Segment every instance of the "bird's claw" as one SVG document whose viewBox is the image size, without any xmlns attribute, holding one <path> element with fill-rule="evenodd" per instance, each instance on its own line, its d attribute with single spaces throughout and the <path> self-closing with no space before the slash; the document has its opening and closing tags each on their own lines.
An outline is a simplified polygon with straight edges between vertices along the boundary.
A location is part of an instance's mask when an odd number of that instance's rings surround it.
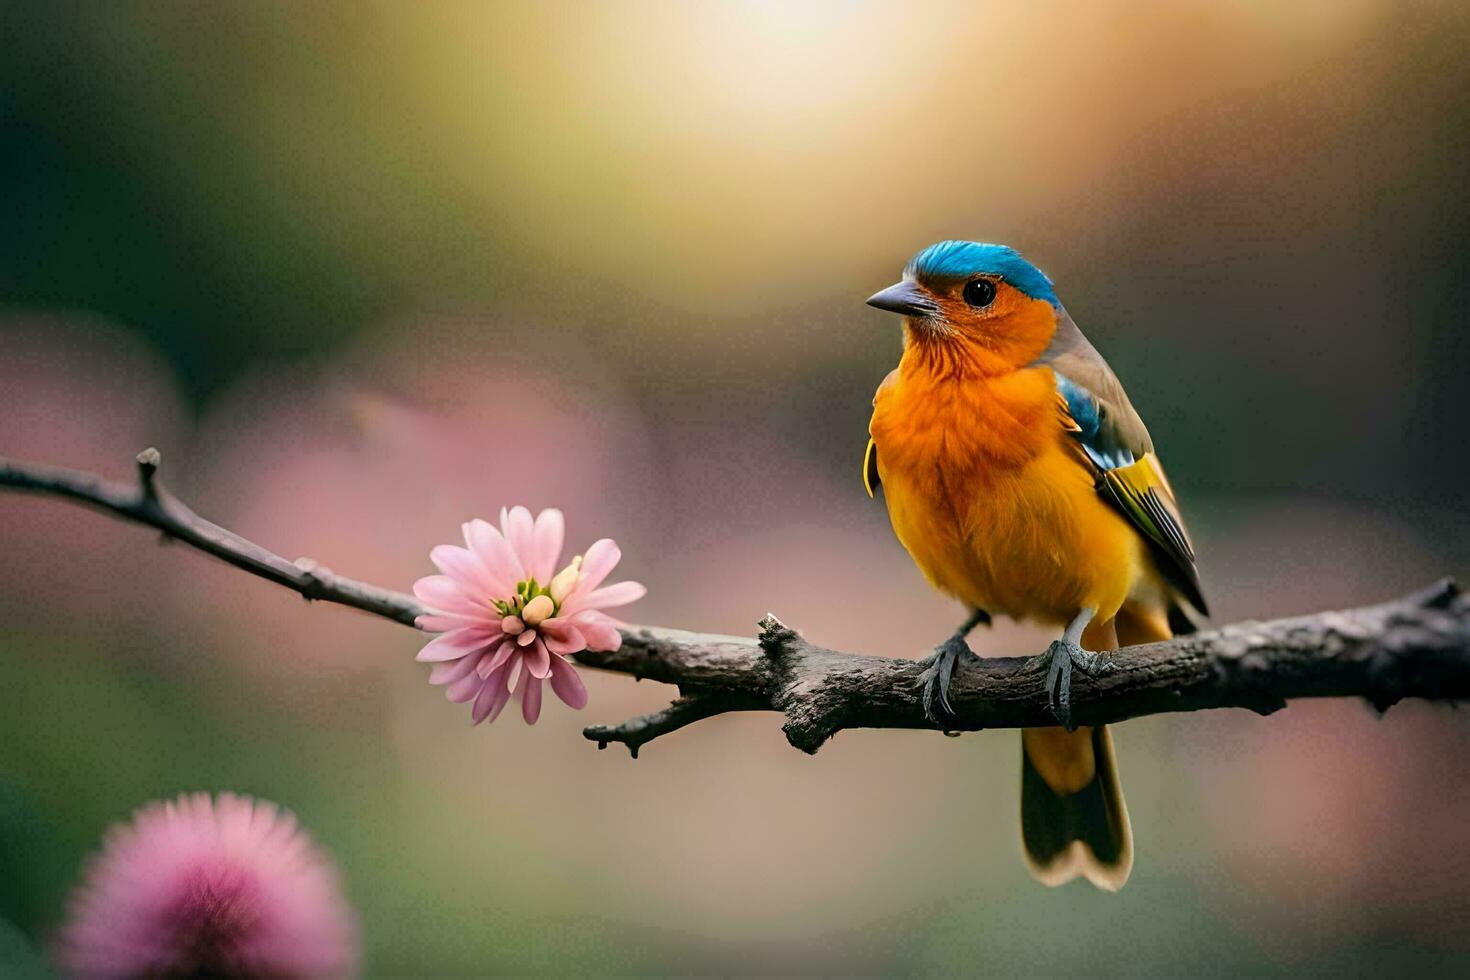
<svg viewBox="0 0 1470 980">
<path fill-rule="evenodd" d="M 927 666 L 918 679 L 923 686 L 923 705 L 926 718 L 937 727 L 943 729 L 948 721 L 953 720 L 955 713 L 949 700 L 949 693 L 953 672 L 956 665 L 962 659 L 974 660 L 978 659 L 962 637 L 954 636 L 936 648 L 934 654 L 924 662 Z"/>
<path fill-rule="evenodd" d="M 1047 652 L 1027 658 L 1019 670 L 1019 673 L 1025 674 L 1042 672 L 1048 670 L 1050 663 L 1050 647 Z"/>
<path fill-rule="evenodd" d="M 1073 668 L 1089 676 L 1105 673 L 1116 668 L 1108 651 L 1094 652 L 1086 651 L 1078 644 L 1063 638 L 1052 642 L 1045 653 L 1030 659 L 1022 668 L 1022 672 L 1033 672 L 1045 668 L 1047 672 L 1045 683 L 1050 709 L 1061 725 L 1070 731 L 1075 729 L 1071 711 L 1071 684 Z"/>
<path fill-rule="evenodd" d="M 1073 654 L 1073 664 L 1085 674 L 1092 676 L 1110 672 L 1116 668 L 1111 651 L 1103 651 L 1091 652 L 1078 648 Z"/>
</svg>

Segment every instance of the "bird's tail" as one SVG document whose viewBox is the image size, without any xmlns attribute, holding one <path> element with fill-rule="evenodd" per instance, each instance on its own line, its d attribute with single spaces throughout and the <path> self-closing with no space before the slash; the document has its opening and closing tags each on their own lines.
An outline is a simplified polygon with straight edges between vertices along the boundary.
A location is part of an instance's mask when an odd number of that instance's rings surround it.
<svg viewBox="0 0 1470 980">
<path fill-rule="evenodd" d="M 1082 876 L 1102 890 L 1117 891 L 1126 883 L 1132 868 L 1134 853 L 1130 822 L 1118 774 L 1110 732 L 1104 726 L 1068 732 L 1060 727 L 1022 730 L 1022 839 L 1026 864 L 1034 878 L 1052 887 Z M 1166 617 L 1125 606 L 1113 622 L 1092 625 L 1083 635 L 1083 647 L 1096 651 L 1168 638 L 1171 634 Z"/>
<path fill-rule="evenodd" d="M 1114 892 L 1122 887 L 1132 870 L 1133 850 L 1129 818 L 1118 777 L 1110 735 L 1105 725 L 1068 732 L 1061 728 L 1025 729 L 1022 734 L 1022 838 L 1027 868 L 1038 881 L 1054 887 L 1082 875 L 1097 887 Z"/>
</svg>

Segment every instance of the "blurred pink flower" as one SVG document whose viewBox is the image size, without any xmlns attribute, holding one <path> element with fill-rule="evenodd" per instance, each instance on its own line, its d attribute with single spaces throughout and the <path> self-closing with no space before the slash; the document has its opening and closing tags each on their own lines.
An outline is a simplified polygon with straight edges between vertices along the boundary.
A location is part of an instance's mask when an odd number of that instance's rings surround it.
<svg viewBox="0 0 1470 980">
<path fill-rule="evenodd" d="M 447 685 L 446 696 L 456 703 L 472 701 L 472 722 L 494 721 L 514 693 L 520 697 L 525 722 L 535 724 L 542 701 L 542 681 L 549 677 L 552 689 L 568 706 L 579 710 L 588 702 L 585 687 L 566 656 L 585 649 L 612 651 L 622 645 L 618 622 L 600 610 L 637 601 L 647 590 L 639 583 L 627 581 L 601 586 L 622 555 L 612 539 L 601 539 L 557 572 L 564 539 L 564 517 L 558 509 L 546 509 L 534 518 L 524 506 L 501 511 L 499 528 L 479 518 L 463 525 L 466 548 L 445 544 L 431 550 L 431 559 L 443 574 L 418 579 L 413 593 L 436 611 L 417 620 L 421 629 L 441 633 L 419 652 L 418 661 L 435 663 L 429 683 Z"/>
<path fill-rule="evenodd" d="M 215 801 L 206 793 L 197 793 L 141 807 L 128 824 L 112 827 L 72 898 L 68 918 L 58 937 L 57 958 L 64 975 L 88 978 L 201 975 L 319 977 L 350 975 L 355 969 L 356 927 L 330 860 L 298 826 L 293 816 L 271 803 L 225 793 Z"/>
</svg>

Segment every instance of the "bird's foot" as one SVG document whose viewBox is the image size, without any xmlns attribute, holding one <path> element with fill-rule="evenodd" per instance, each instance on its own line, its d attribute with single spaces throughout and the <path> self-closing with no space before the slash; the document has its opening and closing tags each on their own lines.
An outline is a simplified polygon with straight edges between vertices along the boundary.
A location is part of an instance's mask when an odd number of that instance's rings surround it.
<svg viewBox="0 0 1470 980">
<path fill-rule="evenodd" d="M 962 635 L 956 635 L 937 647 L 933 655 L 922 662 L 926 667 L 919 679 L 923 686 L 923 705 L 926 718 L 937 727 L 943 729 L 955 716 L 949 697 L 952 675 L 956 665 L 962 660 L 975 661 L 979 659 L 971 650 Z"/>
<path fill-rule="evenodd" d="M 1070 731 L 1074 729 L 1071 711 L 1071 682 L 1074 668 L 1090 677 L 1114 669 L 1110 652 L 1088 652 L 1075 642 L 1064 637 L 1052 642 L 1044 653 L 1027 661 L 1022 668 L 1022 672 L 1047 671 L 1045 682 L 1049 707 L 1059 722 Z"/>
</svg>

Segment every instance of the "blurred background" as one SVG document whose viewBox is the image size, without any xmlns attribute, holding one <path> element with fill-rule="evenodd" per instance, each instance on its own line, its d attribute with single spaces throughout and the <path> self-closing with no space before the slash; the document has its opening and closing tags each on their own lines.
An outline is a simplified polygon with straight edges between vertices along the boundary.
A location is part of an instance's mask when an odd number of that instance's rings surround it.
<svg viewBox="0 0 1470 980">
<path fill-rule="evenodd" d="M 1185 502 L 1218 622 L 1381 601 L 1468 566 L 1465 435 L 1470 6 L 1453 2 L 989 3 L 11 3 L 0 22 L 0 453 L 128 475 L 135 451 L 158 445 L 169 485 L 204 514 L 289 557 L 308 554 L 343 573 L 406 589 L 463 520 L 514 503 L 565 508 L 573 549 L 610 534 L 649 593 L 629 619 L 747 635 L 768 608 L 827 646 L 899 656 L 949 632 L 962 612 L 927 589 L 858 479 L 872 391 L 900 354 L 896 319 L 862 305 L 921 246 L 951 236 L 1015 244 L 1054 278 L 1069 309 L 1130 387 Z M 249 792 L 287 805 L 337 858 L 363 921 L 368 972 L 1308 973 L 1460 972 L 1470 967 L 1469 726 L 1454 712 L 1406 702 L 1380 719 L 1363 703 L 1298 703 L 1269 720 L 1242 711 L 1139 719 L 1116 731 L 1140 857 L 1121 895 L 1034 886 L 1019 861 L 1017 736 L 847 731 L 812 758 L 789 749 L 772 714 L 717 717 L 628 755 L 594 750 L 579 729 L 663 706 L 671 690 L 586 671 L 591 706 L 478 728 L 428 684 L 413 632 L 339 608 L 317 607 L 143 531 L 54 501 L 0 494 L 0 941 L 45 946 L 83 861 L 107 827 L 145 801 L 195 789 Z M 985 654 L 1035 653 L 1043 634 L 1003 624 L 975 641 Z"/>
</svg>

